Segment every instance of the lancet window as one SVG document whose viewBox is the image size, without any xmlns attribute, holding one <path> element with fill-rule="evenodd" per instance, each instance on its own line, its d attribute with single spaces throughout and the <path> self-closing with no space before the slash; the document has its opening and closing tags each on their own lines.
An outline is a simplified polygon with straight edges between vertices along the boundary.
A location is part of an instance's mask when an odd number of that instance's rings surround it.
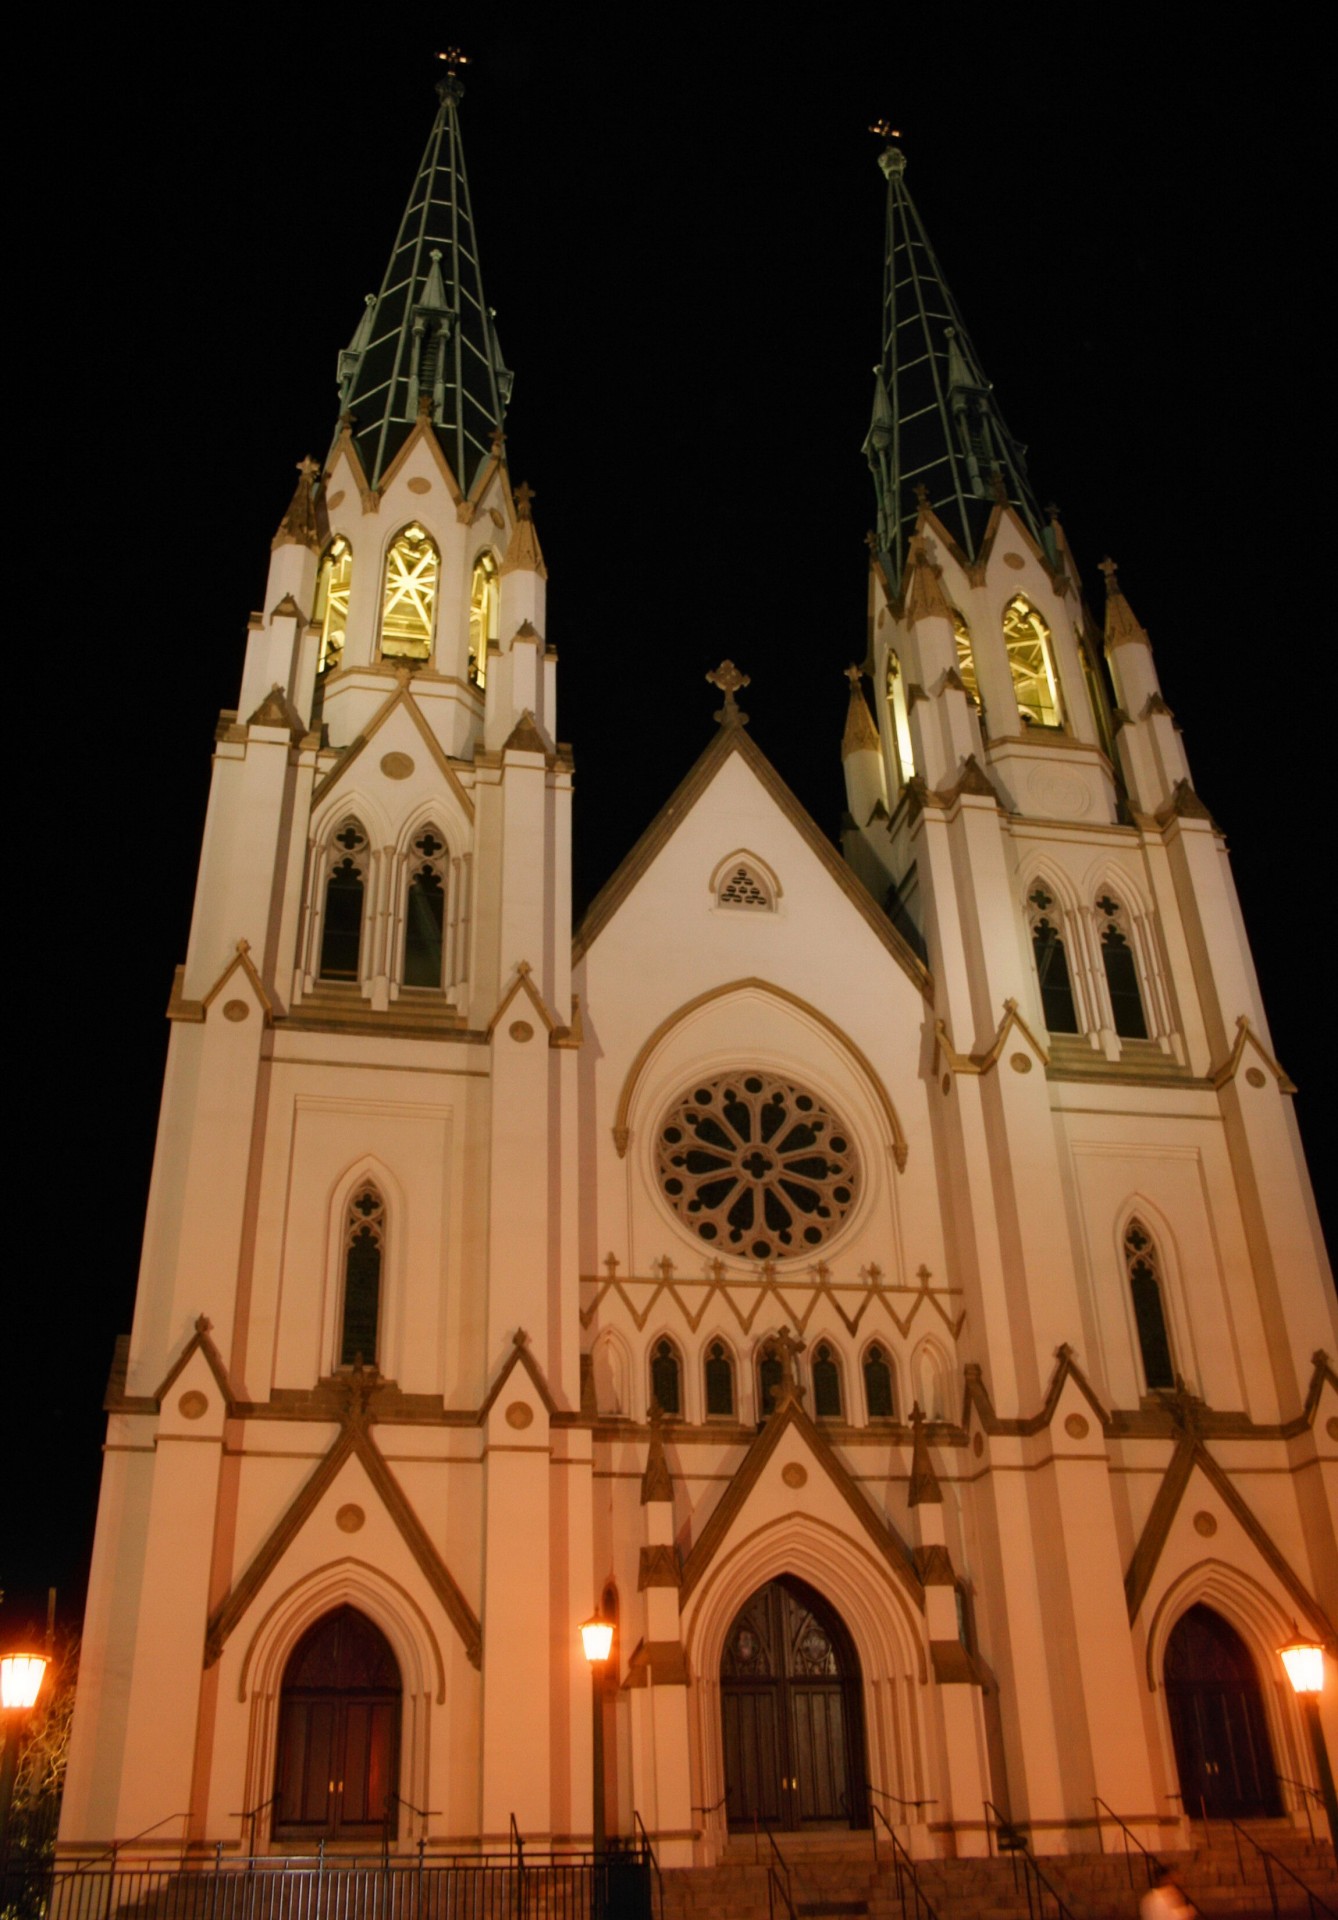
<svg viewBox="0 0 1338 1920">
<path fill-rule="evenodd" d="M 675 1345 L 666 1337 L 656 1342 L 652 1351 L 650 1370 L 651 1394 L 663 1414 L 669 1417 L 682 1417 L 681 1362 Z"/>
<path fill-rule="evenodd" d="M 900 781 L 904 785 L 913 777 L 915 770 L 905 681 L 899 658 L 895 652 L 888 652 L 886 695 L 890 715 Z"/>
<path fill-rule="evenodd" d="M 1155 1242 L 1144 1224 L 1136 1217 L 1130 1220 L 1123 1237 L 1123 1254 L 1146 1385 L 1149 1391 L 1175 1387 L 1175 1375 L 1163 1303 L 1160 1262 Z"/>
<path fill-rule="evenodd" d="M 1101 951 L 1116 1034 L 1124 1038 L 1147 1039 L 1148 1029 L 1139 983 L 1137 967 L 1124 908 L 1107 891 L 1095 903 L 1099 918 Z"/>
<path fill-rule="evenodd" d="M 785 1368 L 778 1351 L 769 1344 L 764 1344 L 759 1356 L 757 1368 L 758 1384 L 758 1409 L 762 1419 L 767 1418 L 774 1409 L 775 1400 L 785 1378 Z"/>
<path fill-rule="evenodd" d="M 447 850 L 445 842 L 430 825 L 414 839 L 406 896 L 403 977 L 405 987 L 440 988 L 443 983 L 443 967 L 447 866 Z"/>
<path fill-rule="evenodd" d="M 723 907 L 770 911 L 774 905 L 770 889 L 764 877 L 745 861 L 729 867 L 723 876 L 717 895 L 718 904 Z"/>
<path fill-rule="evenodd" d="M 811 1369 L 814 1414 L 816 1418 L 838 1420 L 842 1418 L 843 1410 L 840 1366 L 832 1347 L 823 1341 L 815 1350 Z"/>
<path fill-rule="evenodd" d="M 498 639 L 499 584 L 497 556 L 485 549 L 475 560 L 471 580 L 469 619 L 469 656 L 468 671 L 471 682 L 482 689 L 486 684 L 488 642 Z"/>
<path fill-rule="evenodd" d="M 707 1417 L 732 1418 L 735 1413 L 735 1386 L 733 1361 L 728 1349 L 722 1341 L 716 1340 L 708 1348 L 704 1366 L 705 1404 Z"/>
<path fill-rule="evenodd" d="M 333 837 L 325 890 L 319 968 L 320 978 L 330 981 L 355 983 L 358 979 L 369 849 L 365 832 L 355 819 L 346 820 Z"/>
<path fill-rule="evenodd" d="M 892 1420 L 895 1416 L 892 1372 L 883 1349 L 875 1343 L 866 1350 L 863 1365 L 866 1409 L 869 1420 Z"/>
<path fill-rule="evenodd" d="M 439 557 L 437 548 L 423 526 L 413 522 L 398 534 L 387 554 L 381 625 L 380 649 L 383 657 L 426 661 L 431 655 L 439 574 Z"/>
<path fill-rule="evenodd" d="M 344 1235 L 344 1292 L 340 1352 L 340 1366 L 375 1365 L 377 1360 L 385 1231 L 385 1206 L 377 1187 L 369 1181 L 360 1185 L 354 1193 L 347 1212 Z"/>
<path fill-rule="evenodd" d="M 956 651 L 957 671 L 967 695 L 976 707 L 980 710 L 981 700 L 970 632 L 963 616 L 954 608 L 951 613 Z"/>
<path fill-rule="evenodd" d="M 1062 713 L 1054 665 L 1050 630 L 1041 615 L 1023 595 L 1017 595 L 1006 605 L 1003 615 L 1003 629 L 1019 713 L 1024 725 L 1058 727 L 1062 725 Z"/>
<path fill-rule="evenodd" d="M 346 636 L 353 561 L 351 546 L 343 536 L 338 536 L 326 551 L 318 573 L 314 619 L 320 630 L 320 646 L 317 671 L 323 675 L 341 665 Z"/>
<path fill-rule="evenodd" d="M 1028 897 L 1031 914 L 1032 943 L 1040 988 L 1043 1012 L 1047 1028 L 1052 1033 L 1076 1033 L 1080 1031 L 1067 954 L 1056 916 L 1051 915 L 1055 902 L 1044 886 L 1038 885 Z"/>
</svg>

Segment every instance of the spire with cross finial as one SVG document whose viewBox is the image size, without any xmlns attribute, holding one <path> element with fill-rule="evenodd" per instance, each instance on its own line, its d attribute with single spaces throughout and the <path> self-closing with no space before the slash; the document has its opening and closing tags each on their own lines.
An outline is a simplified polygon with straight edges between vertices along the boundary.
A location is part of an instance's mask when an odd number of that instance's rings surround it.
<svg viewBox="0 0 1338 1920">
<path fill-rule="evenodd" d="M 274 547 L 289 543 L 306 546 L 314 551 L 318 550 L 320 539 L 313 490 L 314 482 L 320 472 L 318 464 L 308 456 L 295 464 L 300 478 L 272 543 Z"/>
<path fill-rule="evenodd" d="M 841 750 L 843 761 L 855 753 L 870 751 L 877 755 L 881 754 L 879 737 L 862 689 L 862 671 L 852 664 L 844 672 L 850 686 L 848 709 Z"/>
<path fill-rule="evenodd" d="M 1148 644 L 1148 635 L 1135 615 L 1119 584 L 1116 563 L 1108 557 L 1099 562 L 1099 569 L 1104 576 L 1106 596 L 1104 641 L 1107 649 L 1134 642 Z"/>
<path fill-rule="evenodd" d="M 468 490 L 502 426 L 513 380 L 502 360 L 494 319 L 484 294 L 459 123 L 466 55 L 453 47 L 439 54 L 438 110 L 378 295 L 369 295 L 364 313 L 339 365 L 341 414 L 353 414 L 352 432 L 365 472 L 375 488 L 419 419 L 430 422 L 462 490 Z"/>
<path fill-rule="evenodd" d="M 873 413 L 864 449 L 872 473 L 878 505 L 878 548 L 888 580 L 899 583 L 918 512 L 930 507 L 969 559 L 976 557 L 996 499 L 1009 501 L 1039 539 L 1043 524 L 1027 477 L 1024 448 L 1011 437 L 905 182 L 906 163 L 895 128 L 881 119 L 870 130 L 885 142 L 878 161 L 887 182 L 882 344 L 875 376 Z"/>
<path fill-rule="evenodd" d="M 705 675 L 707 682 L 717 687 L 724 695 L 724 705 L 714 716 L 719 724 L 726 726 L 747 726 L 749 716 L 738 707 L 735 697 L 736 692 L 750 684 L 750 677 L 739 670 L 731 660 L 725 658 L 719 666 Z"/>
</svg>

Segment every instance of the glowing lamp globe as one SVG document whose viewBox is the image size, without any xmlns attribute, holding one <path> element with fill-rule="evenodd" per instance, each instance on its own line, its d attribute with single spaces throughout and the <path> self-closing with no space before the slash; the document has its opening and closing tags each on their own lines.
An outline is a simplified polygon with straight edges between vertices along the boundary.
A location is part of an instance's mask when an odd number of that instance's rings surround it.
<svg viewBox="0 0 1338 1920">
<path fill-rule="evenodd" d="M 32 1708 L 39 1692 L 48 1662 L 45 1656 L 17 1653 L 0 1657 L 0 1709 L 26 1711 Z"/>
<path fill-rule="evenodd" d="M 585 1657 L 592 1665 L 602 1663 L 608 1659 L 611 1649 L 613 1634 L 613 1622 L 595 1617 L 582 1624 L 580 1631 Z"/>
<path fill-rule="evenodd" d="M 1299 1694 L 1318 1694 L 1323 1688 L 1323 1649 L 1319 1644 L 1298 1639 L 1279 1650 L 1282 1661 L 1294 1690 Z"/>
</svg>

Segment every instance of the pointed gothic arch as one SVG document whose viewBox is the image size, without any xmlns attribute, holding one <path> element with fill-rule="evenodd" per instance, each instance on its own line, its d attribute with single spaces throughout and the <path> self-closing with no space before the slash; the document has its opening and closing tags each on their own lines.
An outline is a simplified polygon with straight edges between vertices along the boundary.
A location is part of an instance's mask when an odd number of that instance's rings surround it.
<svg viewBox="0 0 1338 1920">
<path fill-rule="evenodd" d="M 499 562 L 496 553 L 486 546 L 474 558 L 471 569 L 468 646 L 468 679 L 481 690 L 486 686 L 489 643 L 498 640 L 499 595 Z"/>
<path fill-rule="evenodd" d="M 682 1347 L 677 1337 L 665 1328 L 651 1334 L 646 1346 L 645 1356 L 647 1405 L 655 1401 L 666 1419 L 686 1419 L 688 1384 Z"/>
<path fill-rule="evenodd" d="M 378 635 L 380 658 L 424 662 L 431 657 L 434 642 L 441 566 L 439 548 L 421 522 L 412 520 L 395 533 L 386 546 Z"/>
<path fill-rule="evenodd" d="M 1152 1244 L 1157 1296 L 1169 1351 L 1171 1379 L 1161 1383 L 1174 1387 L 1177 1373 L 1193 1383 L 1198 1377 L 1197 1358 L 1183 1292 L 1183 1265 L 1174 1228 L 1162 1208 L 1141 1190 L 1128 1196 L 1113 1221 L 1114 1251 L 1119 1290 L 1121 1321 L 1136 1380 L 1151 1392 L 1138 1318 L 1138 1309 L 1129 1262 L 1139 1250 L 1128 1248 L 1130 1228 L 1139 1227 Z"/>
<path fill-rule="evenodd" d="M 388 969 L 394 995 L 403 987 L 447 992 L 468 979 L 473 908 L 473 872 L 472 835 L 447 796 L 436 794 L 420 800 L 400 824 L 394 841 Z"/>
<path fill-rule="evenodd" d="M 405 1191 L 389 1166 L 376 1155 L 365 1154 L 346 1166 L 331 1184 L 327 1200 L 326 1282 L 322 1310 L 317 1373 L 330 1375 L 353 1363 L 343 1359 L 346 1321 L 348 1235 L 358 1197 L 366 1189 L 380 1196 L 382 1240 L 376 1310 L 377 1353 L 363 1355 L 364 1365 L 376 1364 L 381 1372 L 392 1377 L 399 1371 L 404 1312 L 403 1308 L 407 1209 Z"/>
<path fill-rule="evenodd" d="M 633 1416 L 632 1393 L 633 1363 L 631 1350 L 625 1338 L 616 1327 L 606 1326 L 597 1333 L 591 1348 L 591 1368 L 597 1413 L 626 1417 Z"/>
<path fill-rule="evenodd" d="M 1056 729 L 1064 727 L 1064 711 L 1051 628 L 1034 603 L 1025 594 L 1014 594 L 1003 607 L 1001 622 L 1020 725 Z"/>
<path fill-rule="evenodd" d="M 932 1335 L 924 1335 L 913 1350 L 910 1362 L 911 1393 L 928 1421 L 953 1419 L 952 1391 L 953 1362 L 940 1341 Z"/>
<path fill-rule="evenodd" d="M 704 1419 L 738 1420 L 741 1416 L 740 1395 L 742 1379 L 734 1344 L 724 1332 L 717 1330 L 708 1334 L 701 1344 L 700 1355 L 702 1406 Z"/>
<path fill-rule="evenodd" d="M 863 1410 L 866 1423 L 896 1420 L 902 1403 L 898 1387 L 896 1360 L 888 1340 L 875 1336 L 866 1342 L 860 1353 L 859 1369 L 863 1390 Z"/>
<path fill-rule="evenodd" d="M 838 1339 L 818 1329 L 809 1336 L 807 1356 L 810 1396 L 809 1406 L 814 1420 L 844 1422 L 851 1419 L 850 1384 L 844 1346 Z"/>
<path fill-rule="evenodd" d="M 319 920 L 317 975 L 322 981 L 355 984 L 361 978 L 365 927 L 371 886 L 373 853 L 365 830 L 356 815 L 348 812 L 330 837 L 324 851 Z"/>
</svg>

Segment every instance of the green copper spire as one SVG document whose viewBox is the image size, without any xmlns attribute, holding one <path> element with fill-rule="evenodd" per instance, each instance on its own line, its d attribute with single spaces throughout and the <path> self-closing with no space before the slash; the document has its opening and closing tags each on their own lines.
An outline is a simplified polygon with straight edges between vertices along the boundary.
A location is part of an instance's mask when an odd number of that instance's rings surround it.
<svg viewBox="0 0 1338 1920">
<path fill-rule="evenodd" d="M 371 484 L 376 487 L 420 416 L 429 416 L 460 486 L 467 490 L 503 419 L 513 380 L 501 358 L 493 316 L 484 299 L 458 116 L 463 89 L 457 73 L 462 55 L 441 55 L 448 68 L 437 88 L 440 104 L 379 295 L 367 297 L 366 308 L 348 348 L 339 357 L 341 413 L 352 416 L 352 434 Z"/>
<path fill-rule="evenodd" d="M 878 508 L 876 546 L 894 590 L 899 583 L 920 503 L 930 506 L 969 559 L 975 557 L 995 500 L 1008 499 L 1040 540 L 1044 529 L 1026 473 L 1024 448 L 1011 437 L 905 184 L 905 158 L 890 144 L 878 161 L 888 181 L 882 355 L 877 369 L 872 419 L 864 448 L 874 479 Z"/>
</svg>

